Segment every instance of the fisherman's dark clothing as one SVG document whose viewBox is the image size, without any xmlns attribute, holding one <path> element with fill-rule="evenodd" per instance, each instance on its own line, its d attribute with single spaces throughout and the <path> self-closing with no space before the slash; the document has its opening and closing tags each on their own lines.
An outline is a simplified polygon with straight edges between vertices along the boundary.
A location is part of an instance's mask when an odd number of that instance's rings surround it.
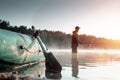
<svg viewBox="0 0 120 80">
<path fill-rule="evenodd" d="M 71 49 L 72 47 L 72 53 L 77 53 L 78 41 L 79 43 L 78 38 L 78 36 L 77 31 L 73 31 L 72 38 Z"/>
</svg>

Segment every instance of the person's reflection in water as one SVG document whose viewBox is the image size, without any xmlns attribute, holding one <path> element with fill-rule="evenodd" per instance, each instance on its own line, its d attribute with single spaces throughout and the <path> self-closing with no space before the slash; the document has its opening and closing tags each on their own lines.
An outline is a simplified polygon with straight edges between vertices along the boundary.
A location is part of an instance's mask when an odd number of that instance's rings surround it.
<svg viewBox="0 0 120 80">
<path fill-rule="evenodd" d="M 79 42 L 78 36 L 79 38 L 78 33 L 78 32 L 80 28 L 79 26 L 76 26 L 74 32 L 73 30 L 72 39 L 71 45 L 72 51 L 72 62 L 71 60 L 72 64 L 72 76 L 78 78 L 78 70 L 79 72 L 78 67 L 78 62 L 77 49 Z"/>
</svg>

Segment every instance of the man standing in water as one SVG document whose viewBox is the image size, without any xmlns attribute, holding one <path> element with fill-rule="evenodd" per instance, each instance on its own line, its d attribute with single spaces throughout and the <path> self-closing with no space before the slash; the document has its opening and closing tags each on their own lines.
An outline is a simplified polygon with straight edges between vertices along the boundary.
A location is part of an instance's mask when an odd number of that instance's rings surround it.
<svg viewBox="0 0 120 80">
<path fill-rule="evenodd" d="M 72 76 L 78 78 L 77 74 L 78 76 L 78 62 L 77 49 L 79 43 L 79 39 L 78 32 L 80 28 L 79 26 L 76 26 L 74 32 L 73 30 L 72 39 L 71 45 L 72 51 Z"/>
</svg>

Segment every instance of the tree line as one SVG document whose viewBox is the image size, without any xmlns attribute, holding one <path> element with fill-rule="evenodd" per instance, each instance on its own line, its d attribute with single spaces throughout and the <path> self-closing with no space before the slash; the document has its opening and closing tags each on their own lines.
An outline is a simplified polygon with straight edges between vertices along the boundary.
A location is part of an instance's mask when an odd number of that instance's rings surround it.
<svg viewBox="0 0 120 80">
<path fill-rule="evenodd" d="M 40 36 L 41 38 L 48 48 L 56 48 L 60 49 L 65 48 L 71 48 L 71 34 L 67 34 L 63 32 L 59 31 L 55 31 L 41 30 L 39 28 L 38 32 L 39 30 Z M 98 38 L 92 35 L 81 34 L 83 35 L 79 35 L 80 40 L 81 44 L 80 44 L 79 48 L 91 48 L 89 49 L 93 48 L 108 49 L 120 49 L 120 40 L 114 40 L 100 37 Z M 33 35 L 34 33 L 34 31 L 30 28 L 26 28 L 28 27 L 23 25 L 19 26 L 11 26 L 9 22 L 10 21 L 0 20 L 0 28 L 3 29 L 12 31 L 17 32 L 24 34 Z"/>
</svg>

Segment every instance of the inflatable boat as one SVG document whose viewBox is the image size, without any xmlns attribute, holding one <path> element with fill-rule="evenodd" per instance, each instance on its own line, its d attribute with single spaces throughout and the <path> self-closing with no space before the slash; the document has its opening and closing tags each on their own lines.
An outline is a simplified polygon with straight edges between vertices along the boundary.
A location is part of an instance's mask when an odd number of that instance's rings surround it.
<svg viewBox="0 0 120 80">
<path fill-rule="evenodd" d="M 4 61 L 10 63 L 19 64 L 23 64 L 31 62 L 34 62 L 39 60 L 41 61 L 45 61 L 45 59 L 42 48 L 41 47 L 39 44 L 38 40 L 34 38 L 31 36 L 23 34 L 10 31 L 6 30 L 0 29 L 0 61 Z"/>
<path fill-rule="evenodd" d="M 45 73 L 46 77 L 50 79 L 60 79 L 62 77 L 61 74 L 62 67 L 52 53 L 53 52 L 48 52 L 45 45 L 44 44 L 41 39 L 37 32 L 37 30 L 33 36 L 14 32 L 6 30 L 0 29 L 0 63 L 9 64 L 14 64 L 21 65 L 29 63 L 32 63 L 38 61 L 44 64 L 44 66 L 42 67 L 46 68 Z"/>
</svg>

